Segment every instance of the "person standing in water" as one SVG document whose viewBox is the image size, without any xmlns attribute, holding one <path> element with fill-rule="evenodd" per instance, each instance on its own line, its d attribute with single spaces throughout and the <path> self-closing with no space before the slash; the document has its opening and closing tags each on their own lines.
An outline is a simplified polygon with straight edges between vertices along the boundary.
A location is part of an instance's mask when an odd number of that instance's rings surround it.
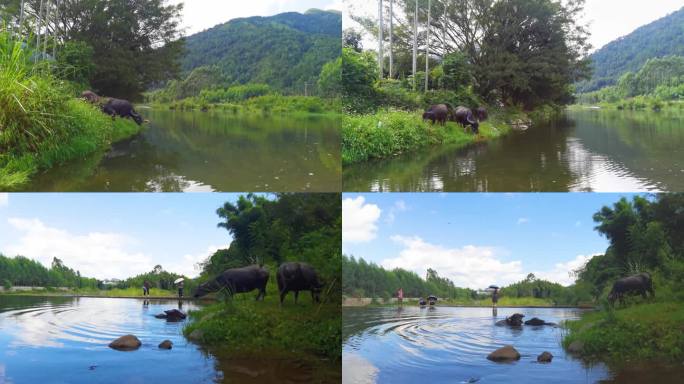
<svg viewBox="0 0 684 384">
<path fill-rule="evenodd" d="M 401 307 L 403 300 L 403 289 L 400 287 L 397 292 L 397 297 L 398 303 Z"/>
<path fill-rule="evenodd" d="M 497 288 L 493 288 L 492 297 L 492 302 L 493 308 L 496 308 L 497 306 L 498 301 L 499 297 L 499 292 L 498 294 L 499 289 Z"/>
<path fill-rule="evenodd" d="M 143 296 L 149 296 L 150 285 L 149 281 L 145 280 L 143 284 Z"/>
<path fill-rule="evenodd" d="M 177 285 L 178 285 L 178 294 L 179 298 L 182 298 L 183 296 L 184 281 L 180 281 Z"/>
</svg>

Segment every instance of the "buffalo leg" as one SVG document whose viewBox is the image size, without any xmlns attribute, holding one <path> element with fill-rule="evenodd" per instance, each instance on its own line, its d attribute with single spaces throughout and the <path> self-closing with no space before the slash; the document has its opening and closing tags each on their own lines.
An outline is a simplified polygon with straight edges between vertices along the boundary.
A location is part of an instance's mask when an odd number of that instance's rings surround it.
<svg viewBox="0 0 684 384">
<path fill-rule="evenodd" d="M 295 293 L 294 294 L 295 304 L 297 304 L 298 297 L 299 291 L 297 290 L 293 292 Z"/>
<path fill-rule="evenodd" d="M 280 303 L 282 306 L 285 296 L 287 295 L 288 291 L 287 289 L 283 289 L 280 293 Z"/>
</svg>

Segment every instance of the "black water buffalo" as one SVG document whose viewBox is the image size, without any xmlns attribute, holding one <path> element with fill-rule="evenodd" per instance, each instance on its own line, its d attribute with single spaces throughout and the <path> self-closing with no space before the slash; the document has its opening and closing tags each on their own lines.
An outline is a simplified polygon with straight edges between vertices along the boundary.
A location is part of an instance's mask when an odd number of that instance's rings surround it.
<svg viewBox="0 0 684 384">
<path fill-rule="evenodd" d="M 266 287 L 269 277 L 269 273 L 267 269 L 257 265 L 245 267 L 225 270 L 220 276 L 203 284 L 198 287 L 194 295 L 195 298 L 204 296 L 212 292 L 216 292 L 225 289 L 231 297 L 237 293 L 245 293 L 256 289 L 259 290 L 256 300 L 263 300 L 266 293 Z"/>
<path fill-rule="evenodd" d="M 96 104 L 99 103 L 101 98 L 95 93 L 89 90 L 87 90 L 83 92 L 82 91 L 81 98 L 88 102 L 92 104 Z"/>
<path fill-rule="evenodd" d="M 475 134 L 479 134 L 479 122 L 471 109 L 461 106 L 456 108 L 454 115 L 455 117 L 455 121 L 464 127 L 471 126 L 472 130 Z"/>
<path fill-rule="evenodd" d="M 423 114 L 423 120 L 431 120 L 434 125 L 436 121 L 442 125 L 445 125 L 447 120 L 453 116 L 453 108 L 448 104 L 439 104 L 433 105 Z"/>
<path fill-rule="evenodd" d="M 293 291 L 294 293 L 295 305 L 297 302 L 299 291 L 310 291 L 314 302 L 320 302 L 320 294 L 323 284 L 319 279 L 317 274 L 313 267 L 305 263 L 293 262 L 288 262 L 283 264 L 278 268 L 277 275 L 277 282 L 280 295 L 280 303 L 282 304 L 288 292 Z"/>
<path fill-rule="evenodd" d="M 474 112 L 477 118 L 480 122 L 485 121 L 488 119 L 488 111 L 483 107 L 478 107 Z"/>
<path fill-rule="evenodd" d="M 183 311 L 176 309 L 170 309 L 172 310 L 167 310 L 162 313 L 155 315 L 156 318 L 161 319 L 165 319 L 170 322 L 177 322 L 182 320 L 186 318 L 187 316 Z"/>
<path fill-rule="evenodd" d="M 498 321 L 497 320 L 496 325 L 501 326 L 509 326 L 518 327 L 522 326 L 523 322 L 522 320 L 525 316 L 522 314 L 516 313 L 512 315 L 503 320 Z"/>
<path fill-rule="evenodd" d="M 525 325 L 536 326 L 542 326 L 546 325 L 551 326 L 555 326 L 558 324 L 550 322 L 546 322 L 542 319 L 540 319 L 536 317 L 533 318 L 524 322 Z"/>
<path fill-rule="evenodd" d="M 111 116 L 113 120 L 117 116 L 124 118 L 131 117 L 138 125 L 142 125 L 143 119 L 134 109 L 132 104 L 126 100 L 117 99 L 111 98 L 107 103 L 102 106 L 102 111 Z"/>
<path fill-rule="evenodd" d="M 617 299 L 622 304 L 624 304 L 624 294 L 641 294 L 645 300 L 647 296 L 648 291 L 653 298 L 655 296 L 651 276 L 647 273 L 641 273 L 639 274 L 619 279 L 614 284 L 607 298 L 612 306 Z"/>
</svg>

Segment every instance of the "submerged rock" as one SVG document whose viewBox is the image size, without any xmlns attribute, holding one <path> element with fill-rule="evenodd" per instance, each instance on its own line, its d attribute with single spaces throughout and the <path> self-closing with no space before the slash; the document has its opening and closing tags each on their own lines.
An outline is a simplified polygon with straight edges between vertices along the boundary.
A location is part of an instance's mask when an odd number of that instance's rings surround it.
<svg viewBox="0 0 684 384">
<path fill-rule="evenodd" d="M 110 348 L 123 351 L 130 351 L 138 349 L 142 344 L 140 340 L 135 336 L 130 334 L 121 337 L 111 342 L 109 345 Z"/>
<path fill-rule="evenodd" d="M 168 349 L 168 350 L 172 349 L 173 343 L 169 340 L 165 340 L 161 343 L 160 343 L 158 347 L 161 349 Z"/>
<path fill-rule="evenodd" d="M 487 359 L 497 362 L 508 361 L 515 361 L 520 359 L 520 355 L 518 351 L 511 345 L 507 345 L 494 351 L 487 356 Z"/>
<path fill-rule="evenodd" d="M 543 363 L 549 363 L 552 361 L 553 357 L 553 356 L 550 352 L 546 351 L 544 351 L 544 352 L 539 355 L 538 354 L 537 360 L 538 362 Z"/>
<path fill-rule="evenodd" d="M 567 351 L 572 354 L 581 354 L 583 350 L 584 346 L 583 342 L 579 340 L 575 340 L 567 347 Z"/>
</svg>

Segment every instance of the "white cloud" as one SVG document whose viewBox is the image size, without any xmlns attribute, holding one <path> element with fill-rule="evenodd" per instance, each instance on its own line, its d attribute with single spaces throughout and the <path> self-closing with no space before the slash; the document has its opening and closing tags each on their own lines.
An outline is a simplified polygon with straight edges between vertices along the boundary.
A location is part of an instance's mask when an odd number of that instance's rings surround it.
<svg viewBox="0 0 684 384">
<path fill-rule="evenodd" d="M 404 246 L 398 257 L 382 260 L 381 265 L 387 269 L 402 268 L 415 272 L 424 277 L 428 267 L 437 270 L 439 274 L 452 280 L 456 286 L 473 288 L 474 289 L 486 287 L 491 284 L 506 285 L 523 279 L 525 275 L 520 261 L 504 262 L 497 258 L 497 251 L 492 247 L 485 247 L 470 245 L 459 248 L 450 249 L 437 245 L 430 244 L 418 237 L 393 236 L 392 240 Z"/>
<path fill-rule="evenodd" d="M 390 209 L 390 210 L 386 217 L 385 222 L 389 224 L 393 223 L 396 217 L 397 213 L 406 211 L 408 208 L 406 204 L 403 200 L 399 200 L 395 202 L 395 203 Z"/>
<path fill-rule="evenodd" d="M 377 235 L 377 222 L 381 214 L 381 210 L 376 204 L 366 204 L 364 196 L 360 196 L 355 199 L 349 198 L 344 199 L 342 204 L 343 218 L 342 233 L 343 231 L 343 242 L 352 243 L 362 243 L 372 241 Z"/>
<path fill-rule="evenodd" d="M 198 267 L 198 264 L 203 262 L 217 251 L 221 249 L 228 249 L 230 245 L 217 246 L 213 245 L 208 246 L 205 251 L 198 252 L 193 254 L 187 254 L 183 256 L 180 262 L 172 263 L 164 266 L 165 269 L 191 278 L 197 277 L 201 271 Z"/>
<path fill-rule="evenodd" d="M 154 264 L 150 257 L 142 253 L 130 251 L 126 248 L 136 244 L 136 240 L 124 235 L 115 233 L 90 232 L 85 234 L 74 234 L 64 230 L 49 227 L 37 219 L 11 218 L 7 220 L 11 227 L 23 233 L 15 243 L 8 245 L 3 252 L 8 255 L 20 255 L 36 260 L 49 267 L 54 256 L 61 259 L 66 265 L 80 271 L 82 275 L 101 279 L 113 277 L 120 278 L 128 277 L 151 270 Z"/>
<path fill-rule="evenodd" d="M 574 284 L 576 278 L 570 275 L 572 272 L 584 266 L 590 259 L 600 254 L 595 254 L 589 256 L 579 255 L 574 259 L 564 263 L 557 263 L 552 271 L 533 272 L 537 278 L 546 280 L 558 283 L 562 285 L 567 286 Z"/>
<path fill-rule="evenodd" d="M 0 193 L 0 207 L 3 207 L 8 205 L 9 203 L 9 194 L 7 193 Z"/>
<path fill-rule="evenodd" d="M 520 225 L 529 223 L 529 219 L 524 217 L 522 217 L 517 220 L 517 224 Z"/>
</svg>

